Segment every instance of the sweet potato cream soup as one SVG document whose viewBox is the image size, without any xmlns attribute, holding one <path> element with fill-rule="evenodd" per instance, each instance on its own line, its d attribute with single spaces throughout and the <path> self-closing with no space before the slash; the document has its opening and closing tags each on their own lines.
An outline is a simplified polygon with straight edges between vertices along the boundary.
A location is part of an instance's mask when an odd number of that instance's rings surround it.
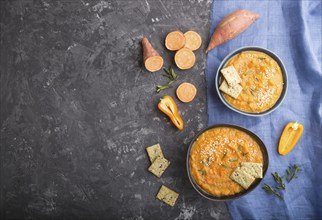
<svg viewBox="0 0 322 220">
<path fill-rule="evenodd" d="M 226 65 L 226 67 L 233 65 L 239 74 L 242 80 L 240 84 L 243 89 L 239 96 L 235 99 L 226 94 L 223 94 L 224 98 L 232 105 L 238 109 L 247 112 L 258 113 L 263 112 L 273 107 L 281 95 L 283 88 L 283 76 L 280 67 L 274 59 L 262 52 L 250 51 L 246 51 L 238 54 L 231 59 Z"/>
<path fill-rule="evenodd" d="M 244 132 L 234 128 L 226 127 L 219 127 L 217 128 L 209 129 L 199 136 L 193 144 L 190 155 L 190 169 L 192 177 L 199 186 L 207 192 L 215 196 L 226 196 L 238 193 L 244 190 L 239 184 L 230 179 L 231 173 L 238 167 L 241 162 L 250 162 L 263 163 L 263 156 L 259 146 L 255 140 L 251 136 Z"/>
</svg>

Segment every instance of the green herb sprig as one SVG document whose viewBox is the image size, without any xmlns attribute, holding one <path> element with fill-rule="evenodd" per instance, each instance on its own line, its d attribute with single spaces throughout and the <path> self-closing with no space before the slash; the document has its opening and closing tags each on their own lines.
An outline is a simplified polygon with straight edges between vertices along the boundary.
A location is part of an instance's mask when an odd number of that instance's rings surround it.
<svg viewBox="0 0 322 220">
<path fill-rule="evenodd" d="M 275 186 L 276 190 L 275 189 L 267 184 L 264 184 L 264 186 L 262 188 L 265 192 L 273 194 L 281 199 L 284 199 L 278 191 L 277 190 L 281 190 L 286 190 L 286 187 L 284 181 L 283 183 L 284 176 L 281 177 L 277 172 L 273 172 L 272 175 L 277 185 Z M 295 165 L 289 167 L 286 171 L 287 176 L 286 177 L 287 182 L 290 183 L 291 181 L 292 180 L 297 178 L 297 173 L 302 170 L 301 169 L 300 166 L 299 166 L 295 164 Z"/>
<path fill-rule="evenodd" d="M 263 188 L 265 192 L 274 194 L 274 195 L 283 200 L 285 199 L 281 196 L 281 194 L 279 193 L 270 186 L 267 184 L 263 184 L 265 185 L 261 188 Z"/>
<path fill-rule="evenodd" d="M 204 170 L 198 170 L 202 176 L 206 175 L 206 171 Z"/>
<path fill-rule="evenodd" d="M 301 169 L 298 165 L 295 164 L 295 165 L 292 166 L 294 167 L 290 166 L 286 171 L 287 175 L 286 180 L 287 178 L 288 183 L 292 181 L 290 180 L 296 179 L 297 177 L 297 173 L 302 170 Z"/>
<path fill-rule="evenodd" d="M 237 150 L 237 152 L 240 152 L 242 150 L 242 146 L 240 145 L 238 145 Z"/>
<path fill-rule="evenodd" d="M 158 93 L 163 90 L 169 88 L 171 88 L 171 86 L 167 85 L 157 85 L 156 88 L 156 92 Z"/>
<path fill-rule="evenodd" d="M 239 159 L 237 158 L 233 158 L 229 159 L 229 162 L 235 162 Z"/>
<path fill-rule="evenodd" d="M 165 89 L 171 88 L 170 84 L 171 84 L 177 79 L 178 79 L 179 76 L 175 73 L 172 67 L 169 67 L 169 69 L 164 68 L 164 70 L 166 73 L 166 75 L 164 76 L 168 77 L 170 81 L 169 81 L 167 85 L 157 85 L 156 88 L 156 92 L 158 93 Z"/>
<path fill-rule="evenodd" d="M 201 162 L 206 166 L 208 167 L 210 164 L 210 157 L 208 157 L 206 161 L 204 158 Z"/>
<path fill-rule="evenodd" d="M 254 70 L 250 70 L 252 69 L 248 70 L 244 73 L 244 76 L 246 76 L 250 74 L 253 74 L 254 72 Z"/>
<path fill-rule="evenodd" d="M 255 95 L 258 90 L 255 88 L 254 89 L 250 88 L 249 89 L 249 90 L 254 97 Z"/>
<path fill-rule="evenodd" d="M 171 80 L 167 83 L 169 84 L 171 84 L 177 79 L 178 79 L 179 76 L 175 73 L 172 67 L 169 67 L 169 69 L 164 68 L 164 72 L 165 71 L 167 75 L 166 76 Z"/>
<path fill-rule="evenodd" d="M 271 174 L 273 175 L 271 176 L 273 176 L 275 181 L 277 184 L 276 188 L 286 190 L 285 183 L 284 185 L 283 178 L 285 177 L 281 176 L 283 177 L 279 176 L 280 175 L 276 172 L 275 172 Z"/>
<path fill-rule="evenodd" d="M 231 168 L 231 167 L 224 164 L 221 165 L 225 168 Z"/>
</svg>

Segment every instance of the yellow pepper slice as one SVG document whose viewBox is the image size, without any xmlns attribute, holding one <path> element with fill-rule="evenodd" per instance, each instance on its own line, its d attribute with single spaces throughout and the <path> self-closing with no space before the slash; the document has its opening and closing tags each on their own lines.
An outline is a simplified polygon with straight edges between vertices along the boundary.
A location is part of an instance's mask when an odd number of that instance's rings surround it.
<svg viewBox="0 0 322 220">
<path fill-rule="evenodd" d="M 294 147 L 300 138 L 302 134 L 304 129 L 303 125 L 297 122 L 289 122 L 285 127 L 281 135 L 278 148 L 278 153 L 282 155 L 287 155 Z"/>
<path fill-rule="evenodd" d="M 164 96 L 160 101 L 158 104 L 158 108 L 170 118 L 173 123 L 178 129 L 183 130 L 184 124 L 182 119 L 180 115 L 176 104 L 172 98 L 171 96 Z"/>
</svg>

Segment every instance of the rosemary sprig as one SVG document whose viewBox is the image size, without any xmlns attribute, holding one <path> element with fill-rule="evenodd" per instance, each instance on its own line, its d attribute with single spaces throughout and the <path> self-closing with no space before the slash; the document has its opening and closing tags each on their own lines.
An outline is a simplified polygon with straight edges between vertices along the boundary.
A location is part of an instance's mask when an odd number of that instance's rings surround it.
<svg viewBox="0 0 322 220">
<path fill-rule="evenodd" d="M 229 162 L 235 162 L 239 159 L 237 158 L 233 158 L 229 159 Z"/>
<path fill-rule="evenodd" d="M 204 165 L 208 167 L 210 164 L 210 156 L 209 158 L 208 156 L 207 161 L 204 159 L 201 161 Z"/>
<path fill-rule="evenodd" d="M 164 68 L 164 70 L 167 74 L 166 76 L 171 80 L 167 83 L 169 84 L 173 83 L 177 78 L 178 80 L 178 76 L 174 71 L 172 67 L 169 67 L 169 69 Z"/>
<path fill-rule="evenodd" d="M 249 90 L 254 97 L 257 91 L 256 87 L 255 89 L 249 88 Z"/>
<path fill-rule="evenodd" d="M 267 184 L 263 184 L 265 185 L 261 188 L 263 188 L 265 192 L 274 194 L 274 195 L 283 200 L 285 199 L 276 191 L 270 186 Z"/>
<path fill-rule="evenodd" d="M 293 167 L 291 166 L 286 170 L 287 176 L 286 178 L 288 182 L 289 182 L 294 179 L 297 178 L 297 173 L 302 170 L 301 169 L 298 165 L 294 164 L 296 165 L 293 165 Z"/>
<path fill-rule="evenodd" d="M 285 184 L 283 182 L 283 177 L 284 179 L 283 175 L 282 177 L 279 176 L 277 172 L 273 172 L 275 173 L 272 173 L 272 177 L 273 176 L 275 181 L 277 184 L 276 188 L 281 189 L 287 190 L 286 189 Z"/>
<path fill-rule="evenodd" d="M 248 70 L 244 73 L 244 76 L 246 76 L 250 74 L 253 74 L 254 72 L 254 70 L 250 70 L 252 69 Z"/>
<path fill-rule="evenodd" d="M 237 150 L 237 152 L 240 152 L 242 150 L 242 146 L 240 145 L 238 145 Z"/>
<path fill-rule="evenodd" d="M 174 71 L 172 67 L 169 67 L 169 69 L 164 68 L 164 70 L 167 74 L 166 76 L 171 80 L 168 83 L 168 85 L 157 85 L 156 88 L 156 92 L 158 93 L 163 90 L 169 88 L 171 88 L 170 84 L 172 84 L 178 77 L 178 76 Z"/>
<path fill-rule="evenodd" d="M 221 165 L 225 168 L 231 168 L 231 167 L 224 164 Z"/>
<path fill-rule="evenodd" d="M 198 170 L 202 176 L 206 175 L 206 171 L 204 170 Z"/>
<path fill-rule="evenodd" d="M 163 90 L 169 88 L 171 88 L 171 86 L 167 85 L 157 85 L 156 88 L 156 92 L 158 93 Z"/>
<path fill-rule="evenodd" d="M 287 173 L 286 179 L 288 182 L 288 183 L 293 179 L 297 178 L 297 175 L 296 175 L 301 169 L 298 165 L 294 164 L 296 165 L 290 166 L 286 171 L 286 175 Z M 283 180 L 284 176 L 280 177 L 277 172 L 275 172 L 271 174 L 273 175 L 275 182 L 278 184 L 274 187 L 281 190 L 281 189 L 286 190 L 285 184 L 284 184 Z M 268 193 L 272 193 L 281 199 L 284 199 L 279 193 L 270 186 L 268 184 L 264 184 L 264 185 L 262 188 Z"/>
</svg>

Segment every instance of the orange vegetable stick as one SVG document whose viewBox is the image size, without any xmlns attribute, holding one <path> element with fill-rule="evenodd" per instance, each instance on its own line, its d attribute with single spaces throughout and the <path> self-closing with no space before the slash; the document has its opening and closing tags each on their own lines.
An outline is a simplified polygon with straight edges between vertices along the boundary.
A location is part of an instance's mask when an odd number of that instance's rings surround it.
<svg viewBox="0 0 322 220">
<path fill-rule="evenodd" d="M 174 31 L 172 32 L 171 32 L 166 36 L 165 43 L 166 48 L 171 51 L 176 51 L 184 47 L 185 43 L 186 42 L 185 37 L 183 33 L 179 31 Z"/>
<path fill-rule="evenodd" d="M 192 50 L 191 50 L 187 48 L 183 48 L 179 50 L 178 50 L 175 55 L 174 59 L 176 64 L 178 68 L 182 69 L 182 70 L 191 68 L 195 63 L 195 55 Z"/>
<path fill-rule="evenodd" d="M 186 41 L 184 48 L 185 47 L 191 49 L 193 51 L 199 49 L 201 45 L 202 41 L 201 37 L 200 36 L 197 32 L 193 31 L 189 31 L 185 33 L 184 34 Z"/>
<path fill-rule="evenodd" d="M 153 72 L 157 71 L 161 69 L 163 65 L 163 59 L 159 54 L 152 46 L 146 37 L 144 37 L 142 41 L 143 49 L 143 59 L 145 67 L 148 71 Z"/>
<path fill-rule="evenodd" d="M 253 22 L 259 18 L 259 14 L 250 11 L 244 10 L 238 10 L 228 15 L 219 23 L 214 32 L 210 40 L 209 44 L 207 48 L 206 53 L 223 43 L 232 39 L 247 29 Z"/>
<path fill-rule="evenodd" d="M 193 84 L 185 82 L 180 85 L 179 86 L 176 91 L 177 96 L 180 101 L 187 103 L 192 101 L 196 95 L 197 91 L 196 87 Z"/>
</svg>

